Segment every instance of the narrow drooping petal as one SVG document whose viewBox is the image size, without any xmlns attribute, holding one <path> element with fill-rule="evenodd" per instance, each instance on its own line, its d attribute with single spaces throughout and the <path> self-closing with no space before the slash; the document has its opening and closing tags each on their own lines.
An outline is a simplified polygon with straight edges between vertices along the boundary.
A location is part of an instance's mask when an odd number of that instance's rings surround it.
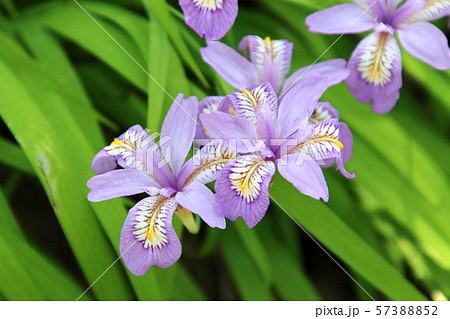
<svg viewBox="0 0 450 319">
<path fill-rule="evenodd" d="M 277 116 L 277 97 L 276 93 L 270 84 L 262 84 L 264 85 L 259 85 L 252 89 L 252 88 L 245 89 L 241 92 L 234 92 L 228 95 L 227 97 L 231 105 L 231 107 L 238 117 L 249 120 L 252 123 L 256 124 L 257 120 L 256 109 L 264 104 L 270 113 L 273 120 L 275 120 Z"/>
<path fill-rule="evenodd" d="M 121 232 L 120 241 L 120 252 L 126 266 L 130 272 L 137 276 L 142 276 L 154 265 L 163 268 L 167 268 L 177 261 L 181 255 L 181 245 L 176 233 L 172 225 L 172 216 L 178 204 L 174 198 L 168 199 L 163 196 L 155 196 L 146 198 L 137 203 L 129 212 Z"/>
<path fill-rule="evenodd" d="M 411 24 L 416 22 L 436 20 L 445 16 L 450 16 L 450 1 L 446 0 L 424 0 L 426 3 L 424 7 L 419 11 L 412 15 L 407 18 L 404 22 Z"/>
<path fill-rule="evenodd" d="M 216 182 L 215 187 L 216 192 L 215 201 L 218 212 L 223 216 L 233 221 L 240 217 L 242 217 L 251 229 L 264 217 L 270 202 L 269 195 L 270 182 L 275 172 L 275 167 L 274 163 L 270 161 L 266 161 L 261 157 L 257 155 L 249 155 L 240 157 L 227 163 Z"/>
<path fill-rule="evenodd" d="M 215 139 L 219 139 L 223 145 L 230 149 L 239 153 L 248 153 L 254 151 L 250 148 L 256 143 L 258 139 L 256 131 L 256 126 L 252 124 L 249 120 L 228 114 L 215 111 L 212 111 L 211 114 L 201 114 L 200 119 L 205 127 Z"/>
<path fill-rule="evenodd" d="M 183 191 L 176 193 L 176 199 L 181 206 L 195 214 L 199 215 L 202 219 L 206 223 L 211 227 L 215 227 L 223 229 L 225 228 L 226 224 L 224 217 L 218 214 L 215 207 L 214 199 L 214 195 L 212 191 L 206 186 L 199 182 L 195 182 L 187 186 Z"/>
<path fill-rule="evenodd" d="M 124 133 L 114 140 L 110 145 L 106 147 L 95 156 L 92 163 L 92 169 L 94 173 L 101 174 L 114 169 L 117 165 L 113 164 L 116 162 L 123 168 L 133 168 L 142 171 L 146 170 L 145 166 L 137 152 L 144 154 L 149 147 L 155 147 L 155 143 L 145 130 L 144 131 L 140 125 L 135 125 L 130 128 Z"/>
<path fill-rule="evenodd" d="M 341 150 L 341 156 L 343 163 L 344 163 L 348 162 L 351 158 L 353 154 L 353 136 L 347 124 L 343 122 L 339 122 L 339 127 L 340 135 L 339 139 L 342 143 L 343 144 L 343 148 Z"/>
<path fill-rule="evenodd" d="M 374 25 L 374 18 L 359 6 L 351 4 L 340 4 L 314 13 L 308 16 L 305 21 L 309 28 L 309 31 L 313 32 L 329 34 L 358 33 L 372 29 Z"/>
<path fill-rule="evenodd" d="M 238 10 L 238 4 L 237 0 L 180 0 L 179 2 L 184 14 L 187 26 L 188 25 L 198 33 L 200 37 L 204 36 L 208 40 L 219 40 L 227 33 L 234 23 Z"/>
<path fill-rule="evenodd" d="M 209 96 L 202 99 L 199 103 L 199 114 L 205 113 L 208 114 L 212 111 L 217 111 L 220 104 L 224 98 L 223 96 Z M 213 138 L 206 130 L 199 119 L 198 123 L 195 136 L 196 143 L 202 145 L 207 144 L 207 140 Z M 206 141 L 200 141 L 204 139 Z"/>
<path fill-rule="evenodd" d="M 338 112 L 330 103 L 326 102 L 319 102 L 314 110 L 314 111 L 309 120 L 310 123 L 316 123 L 327 120 L 331 119 L 335 119 L 338 120 L 340 116 Z"/>
<path fill-rule="evenodd" d="M 203 184 L 207 184 L 217 179 L 221 171 L 227 162 L 237 157 L 239 155 L 235 152 L 230 150 L 216 141 L 212 141 L 200 150 L 189 160 L 185 164 L 178 175 L 177 186 L 180 189 L 184 189 L 194 183 L 198 182 Z"/>
<path fill-rule="evenodd" d="M 191 147 L 194 136 L 196 131 L 198 111 L 198 102 L 197 98 L 193 96 L 186 99 L 183 98 L 183 94 L 179 94 L 175 100 L 166 116 L 162 127 L 160 141 L 160 146 L 166 160 L 168 160 L 174 174 L 177 175 L 184 162 L 187 155 Z"/>
<path fill-rule="evenodd" d="M 207 47 L 199 49 L 204 61 L 208 64 L 226 81 L 235 88 L 242 90 L 258 83 L 258 74 L 256 68 L 250 61 L 228 46 L 222 43 L 215 41 L 207 41 Z"/>
<path fill-rule="evenodd" d="M 401 68 L 402 69 L 400 49 L 393 35 L 387 32 L 371 34 L 362 40 L 354 51 L 347 67 L 352 71 L 346 81 L 347 85 L 357 100 L 363 103 L 373 102 L 372 107 L 376 113 L 387 113 L 394 107 L 399 97 L 399 91 L 402 86 Z"/>
<path fill-rule="evenodd" d="M 243 38 L 239 45 L 239 50 L 244 51 L 249 60 L 255 65 L 258 73 L 258 83 L 262 83 L 269 82 L 277 93 L 283 84 L 290 67 L 292 56 L 293 44 L 286 40 L 271 40 L 268 36 L 264 39 L 251 35 Z"/>
<path fill-rule="evenodd" d="M 132 169 L 121 169 L 119 170 L 115 170 L 99 175 L 92 177 L 87 183 L 87 187 L 91 189 L 90 193 L 88 195 L 88 200 L 95 202 L 106 200 L 123 196 L 133 195 L 145 192 L 152 195 L 159 193 L 160 185 L 150 176 L 145 173 Z"/>
<path fill-rule="evenodd" d="M 444 33 L 434 25 L 428 22 L 420 22 L 410 25 L 405 25 L 400 29 L 398 31 L 399 38 L 401 43 L 408 52 L 417 58 L 429 64 L 439 70 L 445 70 L 450 69 L 450 51 L 447 39 Z"/>
<path fill-rule="evenodd" d="M 302 193 L 316 199 L 322 198 L 327 203 L 329 196 L 328 189 L 322 170 L 315 160 L 312 159 L 305 154 L 291 154 L 280 158 L 277 162 L 277 166 L 278 170 L 283 177 L 291 183 Z"/>
<path fill-rule="evenodd" d="M 285 95 L 279 106 L 277 124 L 278 138 L 287 138 L 307 123 L 317 105 L 319 99 L 323 94 L 327 88 L 327 79 L 316 74 L 314 74 L 304 81 L 293 86 Z"/>
<path fill-rule="evenodd" d="M 284 96 L 289 89 L 294 85 L 299 83 L 305 80 L 310 76 L 314 74 L 318 74 L 322 76 L 327 78 L 327 82 L 328 86 L 332 86 L 340 83 L 346 79 L 349 75 L 350 71 L 346 69 L 347 61 L 343 59 L 334 59 L 322 62 L 312 65 L 304 67 L 296 71 L 286 80 L 281 93 L 280 98 Z"/>
</svg>

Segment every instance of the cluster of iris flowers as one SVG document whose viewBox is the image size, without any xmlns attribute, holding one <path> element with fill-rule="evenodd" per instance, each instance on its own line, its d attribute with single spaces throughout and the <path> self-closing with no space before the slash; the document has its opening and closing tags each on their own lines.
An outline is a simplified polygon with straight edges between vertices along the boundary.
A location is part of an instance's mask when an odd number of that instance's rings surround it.
<svg viewBox="0 0 450 319">
<path fill-rule="evenodd" d="M 445 34 L 427 21 L 450 15 L 449 0 L 354 0 L 354 4 L 343 4 L 317 12 L 307 17 L 306 22 L 312 32 L 331 33 L 357 33 L 373 29 L 373 33 L 360 42 L 348 63 L 343 59 L 330 60 L 301 68 L 289 76 L 293 44 L 287 40 L 273 40 L 252 35 L 244 37 L 239 46 L 244 55 L 218 41 L 232 27 L 238 11 L 237 0 L 180 0 L 187 24 L 207 40 L 207 46 L 201 49 L 201 56 L 221 77 L 237 90 L 226 96 L 209 96 L 199 102 L 197 98 L 178 95 L 165 118 L 158 141 L 138 124 L 130 128 L 98 153 L 92 161 L 92 170 L 97 175 L 88 181 L 89 192 L 88 199 L 94 202 L 143 193 L 148 195 L 129 211 L 121 232 L 120 251 L 126 266 L 136 276 L 144 275 L 153 265 L 165 268 L 175 263 L 181 256 L 181 243 L 172 225 L 172 218 L 175 213 L 190 232 L 195 233 L 199 229 L 192 214 L 196 214 L 210 227 L 226 228 L 225 218 L 234 221 L 241 216 L 250 228 L 256 226 L 264 216 L 270 203 L 269 194 L 271 180 L 276 171 L 302 193 L 318 200 L 328 201 L 329 195 L 322 168 L 334 165 L 347 178 L 355 178 L 356 174 L 345 171 L 344 165 L 352 156 L 353 139 L 351 131 L 345 123 L 339 121 L 339 113 L 330 103 L 319 100 L 328 87 L 345 81 L 358 100 L 364 103 L 372 102 L 373 111 L 384 114 L 392 109 L 398 99 L 401 85 L 401 55 L 393 33 L 398 33 L 401 43 L 410 53 L 438 69 L 450 69 L 450 52 Z M 193 144 L 198 147 L 193 157 L 185 161 Z M 205 185 L 215 181 L 214 192 Z"/>
</svg>

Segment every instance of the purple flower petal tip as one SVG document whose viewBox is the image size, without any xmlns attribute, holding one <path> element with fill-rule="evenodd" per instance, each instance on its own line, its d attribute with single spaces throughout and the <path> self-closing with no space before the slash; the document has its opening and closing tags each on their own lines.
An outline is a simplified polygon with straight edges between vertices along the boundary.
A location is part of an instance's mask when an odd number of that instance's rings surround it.
<svg viewBox="0 0 450 319">
<path fill-rule="evenodd" d="M 227 33 L 234 23 L 238 12 L 238 0 L 180 0 L 179 3 L 184 13 L 186 24 L 190 26 L 200 37 L 204 37 L 208 40 L 220 40 Z"/>
</svg>

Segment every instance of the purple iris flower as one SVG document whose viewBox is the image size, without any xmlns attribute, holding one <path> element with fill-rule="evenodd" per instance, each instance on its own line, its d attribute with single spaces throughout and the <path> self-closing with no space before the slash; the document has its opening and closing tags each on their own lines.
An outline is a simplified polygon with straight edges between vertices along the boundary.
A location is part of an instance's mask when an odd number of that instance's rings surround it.
<svg viewBox="0 0 450 319">
<path fill-rule="evenodd" d="M 239 152 L 240 156 L 226 164 L 215 183 L 215 203 L 219 214 L 233 221 L 242 216 L 250 228 L 254 227 L 263 217 L 269 205 L 269 196 L 270 182 L 277 168 L 281 175 L 290 182 L 301 192 L 316 199 L 328 200 L 328 189 L 320 165 L 329 165 L 336 161 L 339 169 L 348 179 L 356 176 L 345 171 L 343 161 L 351 156 L 352 136 L 347 126 L 338 120 L 339 115 L 330 104 L 317 102 L 328 87 L 327 78 L 314 74 L 291 88 L 278 105 L 276 93 L 269 83 L 230 94 L 221 103 L 230 107 L 230 114 L 214 111 L 199 116 L 208 133 L 228 147 Z M 349 150 L 344 160 L 341 148 Z"/>
<path fill-rule="evenodd" d="M 450 69 L 450 51 L 446 37 L 443 32 L 427 21 L 434 20 L 450 14 L 450 2 L 446 0 L 408 0 L 404 2 L 400 0 L 354 0 L 354 4 L 341 4 L 312 14 L 305 19 L 310 31 L 329 34 L 358 33 L 373 29 L 373 33 L 364 38 L 358 45 L 352 54 L 347 67 L 351 70 L 350 76 L 345 81 L 358 101 L 365 103 L 372 102 L 372 108 L 377 113 L 387 113 L 394 107 L 399 97 L 399 91 L 402 86 L 402 75 L 401 52 L 393 34 L 397 33 L 400 41 L 406 50 L 417 58 L 440 70 Z"/>
<path fill-rule="evenodd" d="M 343 59 L 336 59 L 319 63 L 301 68 L 287 78 L 287 75 L 290 69 L 292 56 L 293 44 L 286 40 L 271 40 L 268 36 L 264 39 L 254 35 L 250 35 L 243 38 L 239 45 L 239 49 L 245 53 L 245 57 L 240 54 L 225 44 L 215 41 L 207 41 L 207 47 L 201 49 L 201 55 L 204 61 L 210 65 L 220 76 L 232 86 L 237 89 L 242 90 L 258 84 L 270 83 L 277 94 L 284 95 L 288 89 L 315 73 L 327 77 L 329 86 L 337 84 L 343 81 L 350 74 L 346 67 L 346 61 Z"/>
<path fill-rule="evenodd" d="M 101 173 L 88 181 L 87 185 L 91 190 L 87 198 L 93 202 L 142 193 L 146 193 L 150 196 L 138 202 L 129 212 L 121 232 L 120 243 L 120 252 L 127 268 L 136 276 L 144 275 L 154 264 L 165 269 L 181 257 L 181 244 L 172 225 L 172 217 L 175 212 L 190 231 L 195 232 L 196 224 L 191 212 L 197 214 L 211 227 L 225 228 L 225 219 L 217 213 L 214 203 L 214 196 L 211 190 L 204 185 L 216 179 L 219 172 L 229 160 L 235 158 L 237 154 L 213 142 L 204 147 L 185 163 L 185 159 L 191 147 L 196 128 L 195 118 L 198 111 L 198 102 L 196 96 L 185 99 L 180 93 L 171 107 L 164 121 L 158 146 L 148 134 L 138 125 L 132 127 L 97 154 L 92 165 L 94 172 Z M 114 170 L 118 163 L 123 169 Z"/>
<path fill-rule="evenodd" d="M 238 0 L 180 0 L 179 3 L 184 13 L 186 24 L 198 33 L 200 37 L 204 36 L 208 40 L 220 40 L 230 29 L 234 23 L 238 12 Z"/>
</svg>

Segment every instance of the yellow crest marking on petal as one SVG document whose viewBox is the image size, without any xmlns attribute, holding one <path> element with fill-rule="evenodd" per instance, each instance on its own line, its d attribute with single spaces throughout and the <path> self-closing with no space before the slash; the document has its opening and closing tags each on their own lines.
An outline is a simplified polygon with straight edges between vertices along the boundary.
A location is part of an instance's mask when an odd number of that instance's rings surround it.
<svg viewBox="0 0 450 319">
<path fill-rule="evenodd" d="M 247 95 L 250 99 L 254 107 L 256 108 L 256 107 L 259 103 L 258 101 L 252 93 L 246 89 L 244 89 L 243 92 L 243 94 Z"/>
<path fill-rule="evenodd" d="M 361 78 L 375 85 L 383 86 L 392 80 L 392 70 L 396 56 L 398 55 L 398 48 L 393 35 L 386 32 L 382 33 L 374 33 L 370 35 L 362 42 L 361 47 L 362 53 L 358 67 L 358 71 L 361 72 Z"/>
<path fill-rule="evenodd" d="M 164 205 L 165 201 L 160 202 L 162 203 L 157 204 L 159 205 L 155 208 L 154 212 L 151 217 L 149 222 L 149 226 L 147 234 L 147 236 L 153 247 L 153 238 L 155 238 L 156 240 L 160 240 L 159 239 L 158 233 L 155 230 L 155 226 L 156 226 L 155 222 L 158 216 L 158 212 L 160 211 L 162 206 Z"/>
<path fill-rule="evenodd" d="M 318 142 L 321 141 L 331 142 L 336 144 L 339 148 L 340 151 L 344 146 L 338 139 L 326 137 L 320 137 L 318 138 L 312 138 L 305 141 L 299 144 L 295 147 L 291 149 L 288 153 L 289 154 L 295 153 L 297 151 L 305 146 L 305 145 Z"/>
<path fill-rule="evenodd" d="M 115 148 L 119 147 L 123 147 L 132 151 L 134 150 L 131 146 L 127 144 L 122 141 L 121 141 L 116 138 L 114 138 L 113 142 L 111 144 L 112 147 Z"/>
<path fill-rule="evenodd" d="M 251 187 L 249 187 L 249 179 L 250 179 L 252 175 L 259 166 L 260 164 L 260 162 L 256 162 L 258 163 L 255 163 L 247 173 L 247 174 L 240 186 L 242 192 L 242 196 L 245 196 L 245 190 L 248 189 L 248 192 L 252 192 Z"/>
</svg>

